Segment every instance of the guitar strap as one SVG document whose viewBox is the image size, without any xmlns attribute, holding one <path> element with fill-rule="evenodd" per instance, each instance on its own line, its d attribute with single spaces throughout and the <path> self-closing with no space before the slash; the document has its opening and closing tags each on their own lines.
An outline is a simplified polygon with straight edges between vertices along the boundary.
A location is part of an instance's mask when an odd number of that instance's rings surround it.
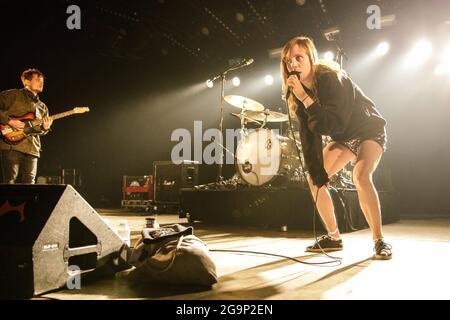
<svg viewBox="0 0 450 320">
<path fill-rule="evenodd" d="M 35 118 L 38 119 L 42 119 L 42 114 L 41 105 L 38 101 L 36 104 L 35 102 Z"/>
<path fill-rule="evenodd" d="M 37 100 L 35 104 L 35 113 L 36 119 L 42 119 L 45 114 L 48 113 L 47 108 L 46 108 L 44 103 L 40 101 L 38 97 L 36 97 Z"/>
</svg>

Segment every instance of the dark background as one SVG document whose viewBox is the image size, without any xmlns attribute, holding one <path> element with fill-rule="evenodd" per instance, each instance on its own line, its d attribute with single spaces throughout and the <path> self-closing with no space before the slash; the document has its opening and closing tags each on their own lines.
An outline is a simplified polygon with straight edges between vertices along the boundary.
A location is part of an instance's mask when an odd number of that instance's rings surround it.
<svg viewBox="0 0 450 320">
<path fill-rule="evenodd" d="M 450 45 L 450 1 L 401 0 L 393 1 L 306 0 L 304 4 L 294 0 L 188 0 L 76 1 L 48 0 L 44 1 L 2 1 L 0 7 L 2 48 L 0 90 L 21 87 L 19 75 L 25 68 L 36 67 L 46 74 L 45 89 L 41 97 L 52 113 L 62 112 L 77 106 L 90 106 L 89 113 L 55 121 L 51 135 L 43 137 L 43 149 L 38 175 L 58 175 L 63 168 L 77 168 L 83 175 L 82 194 L 94 205 L 120 206 L 122 175 L 151 175 L 153 160 L 170 160 L 170 152 L 175 143 L 169 138 L 175 128 L 186 128 L 192 132 L 194 119 L 203 121 L 203 130 L 219 126 L 220 92 L 218 81 L 211 90 L 205 87 L 205 80 L 226 69 L 234 59 L 254 58 L 255 63 L 229 75 L 241 77 L 241 86 L 236 88 L 227 82 L 226 93 L 251 97 L 271 110 L 285 112 L 281 94 L 278 57 L 270 58 L 269 51 L 283 46 L 286 41 L 297 35 L 307 35 L 313 38 L 320 53 L 336 49 L 336 42 L 328 42 L 322 34 L 325 29 L 336 26 L 340 29 L 338 39 L 348 58 L 344 63 L 345 69 L 377 106 L 387 121 L 388 148 L 380 167 L 389 176 L 398 195 L 396 208 L 403 215 L 450 215 L 450 197 L 446 186 L 450 176 L 449 126 L 450 122 L 450 74 L 436 76 L 433 71 L 436 64 L 450 57 L 444 57 L 443 50 Z M 396 24 L 375 31 L 366 28 L 367 8 L 371 3 L 380 6 L 382 15 L 396 14 Z M 407 53 L 416 41 L 426 38 L 433 44 L 433 56 L 422 64 L 413 60 L 407 67 L 404 63 Z M 81 9 L 81 30 L 70 30 L 66 27 L 67 7 L 76 3 Z M 369 54 L 382 39 L 391 42 L 391 51 L 381 59 L 369 60 Z M 239 128 L 239 120 L 229 115 L 240 110 L 225 105 L 225 128 Z M 201 166 L 201 183 L 215 180 L 216 166 Z M 266 86 L 262 80 L 265 74 L 271 74 L 275 79 L 273 86 Z M 225 168 L 225 176 L 231 176 L 235 171 L 232 165 Z"/>
</svg>

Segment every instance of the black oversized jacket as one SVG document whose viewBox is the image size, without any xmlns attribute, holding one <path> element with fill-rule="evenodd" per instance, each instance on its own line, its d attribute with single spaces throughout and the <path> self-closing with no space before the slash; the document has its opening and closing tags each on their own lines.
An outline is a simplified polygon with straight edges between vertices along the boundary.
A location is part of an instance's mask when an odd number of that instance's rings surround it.
<svg viewBox="0 0 450 320">
<path fill-rule="evenodd" d="M 307 170 L 311 176 L 315 185 L 321 186 L 329 181 L 328 176 L 324 169 L 322 147 L 322 135 L 330 136 L 333 140 L 344 142 L 351 139 L 358 138 L 364 139 L 374 137 L 385 132 L 386 122 L 376 108 L 374 104 L 350 78 L 343 72 L 338 73 L 327 69 L 316 72 L 317 96 L 314 103 L 306 109 L 302 103 L 296 99 L 298 108 L 296 113 L 300 123 L 300 134 L 303 153 Z M 312 98 L 314 95 L 309 89 L 304 88 Z"/>
</svg>

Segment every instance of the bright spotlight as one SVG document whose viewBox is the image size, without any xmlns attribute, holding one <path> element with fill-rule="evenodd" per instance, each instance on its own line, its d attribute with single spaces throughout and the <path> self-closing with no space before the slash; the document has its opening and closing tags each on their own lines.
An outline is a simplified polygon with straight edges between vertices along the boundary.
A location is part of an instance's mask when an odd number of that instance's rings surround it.
<svg viewBox="0 0 450 320">
<path fill-rule="evenodd" d="M 440 76 L 444 74 L 448 71 L 449 67 L 444 64 L 440 64 L 435 67 L 434 72 L 436 76 Z"/>
<path fill-rule="evenodd" d="M 272 85 L 274 81 L 273 77 L 270 75 L 266 75 L 264 79 L 265 83 L 268 85 Z"/>
<path fill-rule="evenodd" d="M 240 79 L 238 77 L 234 77 L 232 80 L 232 82 L 235 87 L 238 87 L 240 84 Z"/>
<path fill-rule="evenodd" d="M 389 43 L 387 42 L 383 42 L 377 45 L 376 52 L 378 56 L 382 56 L 384 55 L 389 51 L 390 47 Z"/>
<path fill-rule="evenodd" d="M 333 61 L 334 59 L 334 55 L 331 51 L 327 51 L 324 55 L 324 59 L 328 61 Z"/>
<path fill-rule="evenodd" d="M 444 53 L 444 59 L 446 60 L 447 64 L 450 62 L 450 43 L 445 50 Z"/>
<path fill-rule="evenodd" d="M 431 43 L 425 40 L 420 40 L 422 41 L 417 42 L 413 49 L 411 53 L 411 58 L 414 60 L 424 60 L 428 58 L 431 54 L 432 52 L 432 48 Z"/>
<path fill-rule="evenodd" d="M 206 82 L 206 86 L 209 88 L 213 88 L 214 85 L 212 81 L 208 79 Z"/>
</svg>

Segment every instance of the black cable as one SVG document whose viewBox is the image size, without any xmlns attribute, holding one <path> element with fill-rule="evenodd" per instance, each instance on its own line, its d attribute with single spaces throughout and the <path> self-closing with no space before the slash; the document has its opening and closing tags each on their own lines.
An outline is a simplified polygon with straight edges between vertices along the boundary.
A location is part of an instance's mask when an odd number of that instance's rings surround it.
<svg viewBox="0 0 450 320">
<path fill-rule="evenodd" d="M 302 170 L 302 174 L 306 183 L 310 186 L 307 179 L 305 167 L 302 159 L 300 150 L 297 144 L 294 133 L 292 119 L 288 104 L 289 90 L 287 95 L 286 93 L 285 103 L 288 116 L 290 131 L 292 138 L 294 142 L 295 146 Z M 313 234 L 317 244 L 318 244 L 320 249 L 323 254 L 332 259 L 336 262 L 340 261 L 343 258 L 339 257 L 332 256 L 326 253 L 320 245 L 317 236 L 315 223 L 316 211 L 318 215 L 319 213 L 317 206 L 318 195 L 320 188 L 317 188 L 316 197 L 313 197 L 311 187 L 310 190 L 310 195 L 312 198 L 314 206 L 313 219 Z"/>
<path fill-rule="evenodd" d="M 263 255 L 279 257 L 295 261 L 296 262 L 308 265 L 322 265 L 324 264 L 337 263 L 339 266 L 342 262 L 339 260 L 335 260 L 323 262 L 308 262 L 302 261 L 296 258 L 291 257 L 277 254 L 263 252 L 246 250 L 242 250 L 222 249 L 209 249 L 209 251 L 214 252 L 220 252 L 241 253 L 246 253 Z M 313 256 L 312 254 L 311 257 Z"/>
<path fill-rule="evenodd" d="M 343 208 L 344 212 L 344 217 L 346 221 L 346 224 L 351 231 L 355 231 L 358 229 L 354 226 L 353 219 L 351 213 L 351 211 L 349 210 L 347 202 L 346 203 L 344 195 L 343 193 L 344 189 L 341 189 L 335 188 L 331 186 L 332 189 L 335 190 L 336 194 L 337 194 Z"/>
<path fill-rule="evenodd" d="M 211 249 L 208 251 L 217 252 L 226 252 L 243 253 L 247 253 L 265 255 L 279 257 L 295 261 L 296 262 L 309 265 L 323 265 L 333 263 L 337 263 L 339 266 L 342 262 L 342 258 L 338 257 L 332 256 L 325 252 L 319 243 L 316 232 L 315 223 L 316 211 L 318 215 L 317 203 L 318 195 L 320 188 L 317 188 L 316 197 L 314 198 L 312 194 L 312 189 L 309 193 L 312 198 L 314 206 L 313 219 L 313 231 L 314 237 L 320 248 L 323 254 L 331 259 L 331 261 L 319 262 L 315 263 L 311 262 L 305 262 L 292 257 L 281 255 L 263 252 L 243 250 L 216 249 Z M 309 185 L 307 179 L 305 167 L 302 159 L 300 150 L 297 144 L 294 133 L 292 119 L 289 109 L 287 97 L 285 98 L 286 105 L 289 122 L 290 131 L 294 142 L 297 153 L 302 170 L 302 174 L 305 182 Z"/>
</svg>

